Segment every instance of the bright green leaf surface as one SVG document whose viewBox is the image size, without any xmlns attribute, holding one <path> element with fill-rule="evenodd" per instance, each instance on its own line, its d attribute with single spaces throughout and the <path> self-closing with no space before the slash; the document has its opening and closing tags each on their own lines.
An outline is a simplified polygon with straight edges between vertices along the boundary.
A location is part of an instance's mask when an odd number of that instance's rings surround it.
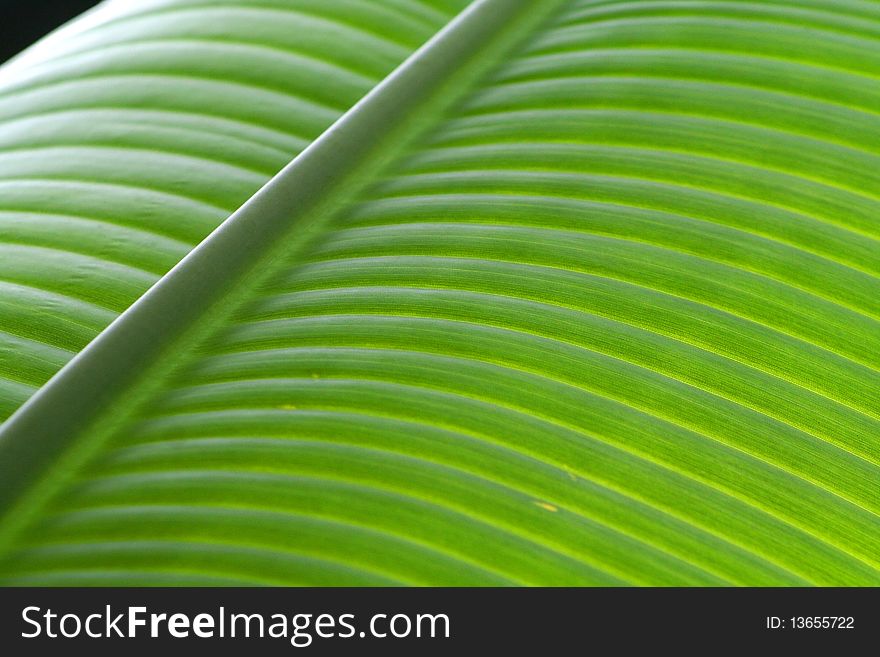
<svg viewBox="0 0 880 657">
<path fill-rule="evenodd" d="M 466 4 L 465 0 L 421 2 L 342 0 L 266 0 L 245 3 L 231 0 L 148 0 L 135 3 L 110 2 L 44 41 L 0 71 L 0 420 L 8 415 L 264 183 Z"/>
<path fill-rule="evenodd" d="M 202 2 L 180 0 L 104 7 L 39 45 L 0 72 L 0 402 L 7 416 L 289 159 L 309 147 L 24 405 L 0 430 L 2 582 L 13 584 L 209 584 L 880 585 L 880 254 L 880 3 L 854 1 L 480 0 L 377 87 L 377 81 L 445 24 L 464 3 L 421 0 Z M 370 88 L 370 95 L 315 139 Z"/>
</svg>

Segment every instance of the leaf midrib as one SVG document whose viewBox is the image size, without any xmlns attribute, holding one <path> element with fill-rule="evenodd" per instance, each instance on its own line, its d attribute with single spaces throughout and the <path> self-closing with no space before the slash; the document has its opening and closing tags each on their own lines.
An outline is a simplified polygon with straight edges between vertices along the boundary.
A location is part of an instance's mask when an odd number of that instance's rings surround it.
<svg viewBox="0 0 880 657">
<path fill-rule="evenodd" d="M 44 505 L 162 385 L 170 374 L 193 356 L 195 346 L 215 329 L 273 273 L 280 260 L 301 253 L 315 235 L 416 138 L 438 122 L 498 60 L 554 12 L 562 0 L 547 0 L 538 7 L 527 0 L 477 0 L 368 94 L 259 191 L 73 359 L 0 427 L 0 477 L 5 482 L 0 492 L 0 551 L 4 550 Z M 112 417 L 101 411 L 113 407 Z"/>
</svg>

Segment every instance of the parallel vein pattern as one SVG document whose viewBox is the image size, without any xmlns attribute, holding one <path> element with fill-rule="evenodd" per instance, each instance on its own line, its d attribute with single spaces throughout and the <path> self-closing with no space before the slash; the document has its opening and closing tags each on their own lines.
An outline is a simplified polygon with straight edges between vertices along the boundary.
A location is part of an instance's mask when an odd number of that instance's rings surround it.
<svg viewBox="0 0 880 657">
<path fill-rule="evenodd" d="M 0 421 L 13 411 L 91 339 L 314 138 L 456 13 L 466 0 L 417 2 L 350 0 L 330 3 L 305 0 L 219 1 L 153 0 L 135 3 L 105 3 L 80 30 L 75 22 L 0 71 Z"/>
<path fill-rule="evenodd" d="M 166 385 L 52 503 L 4 562 L 5 581 L 15 583 L 165 583 L 569 585 L 880 585 L 880 102 L 873 83 L 880 74 L 880 6 L 860 1 L 579 1 L 565 6 L 397 161 L 305 251 L 290 257 L 229 323 L 206 337 Z M 84 336 L 107 317 L 91 297 L 70 294 Z M 204 168 L 205 196 L 195 174 L 186 203 L 219 204 L 209 180 L 230 172 Z M 33 362 L 57 362 L 55 345 L 33 340 Z M 165 193 L 158 163 L 152 193 Z M 120 289 L 134 279 L 113 275 Z"/>
</svg>

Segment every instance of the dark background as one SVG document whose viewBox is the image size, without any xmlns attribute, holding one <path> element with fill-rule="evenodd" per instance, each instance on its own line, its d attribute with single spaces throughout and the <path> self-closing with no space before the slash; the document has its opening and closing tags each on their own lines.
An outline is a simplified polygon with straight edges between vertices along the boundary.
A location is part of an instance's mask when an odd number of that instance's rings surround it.
<svg viewBox="0 0 880 657">
<path fill-rule="evenodd" d="M 0 63 L 4 62 L 49 32 L 96 4 L 97 0 L 0 0 Z"/>
</svg>

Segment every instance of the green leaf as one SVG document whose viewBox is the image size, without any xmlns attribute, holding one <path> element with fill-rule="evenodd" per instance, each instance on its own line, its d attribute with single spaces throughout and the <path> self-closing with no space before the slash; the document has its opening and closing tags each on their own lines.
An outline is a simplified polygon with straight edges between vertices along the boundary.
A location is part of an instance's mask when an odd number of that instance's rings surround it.
<svg viewBox="0 0 880 657">
<path fill-rule="evenodd" d="M 110 3 L 38 45 L 0 72 L 0 345 L 0 399 L 11 416 L 0 429 L 0 572 L 6 584 L 67 584 L 880 585 L 880 196 L 880 94 L 880 5 L 853 1 L 479 0 L 440 30 L 463 3 L 420 0 L 207 2 L 158 0 L 134 9 Z M 380 83 L 379 79 L 435 31 L 436 35 Z M 299 155 L 243 203 L 290 155 Z M 192 246 L 232 210 L 232 215 L 193 250 Z"/>
<path fill-rule="evenodd" d="M 291 0 L 253 2 L 152 0 L 136 3 L 106 5 L 74 22 L 0 70 L 0 420 L 8 415 L 263 184 L 453 16 L 466 0 L 429 3 Z"/>
</svg>

